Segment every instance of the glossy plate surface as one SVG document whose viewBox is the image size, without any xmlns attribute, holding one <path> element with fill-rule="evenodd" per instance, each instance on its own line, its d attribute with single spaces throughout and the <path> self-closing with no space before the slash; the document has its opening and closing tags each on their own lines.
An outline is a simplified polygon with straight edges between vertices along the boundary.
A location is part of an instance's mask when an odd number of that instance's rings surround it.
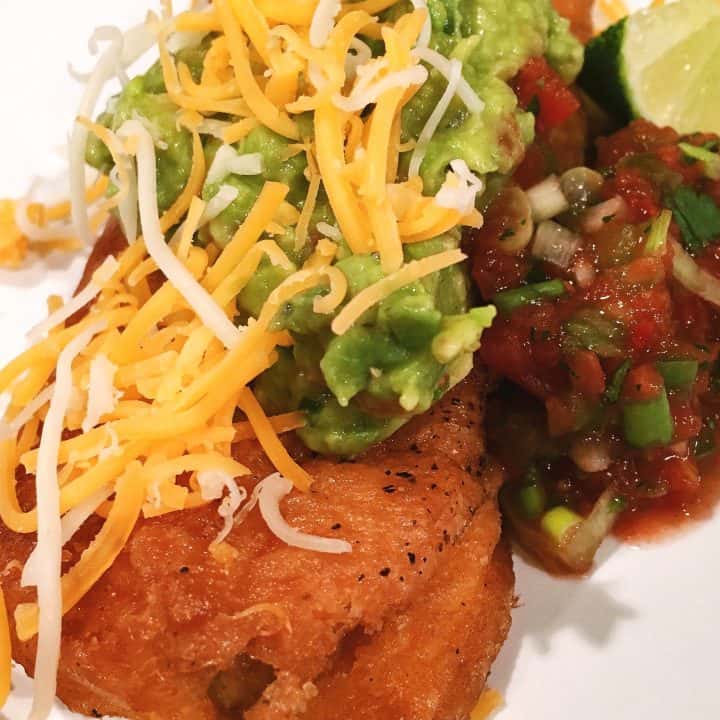
<svg viewBox="0 0 720 720">
<path fill-rule="evenodd" d="M 668 540 L 640 548 L 612 545 L 605 548 L 599 566 L 590 578 L 579 581 L 554 579 L 516 559 L 519 601 L 511 634 L 491 677 L 490 684 L 504 695 L 506 704 L 496 720 L 678 720 L 709 720 L 720 716 L 716 654 L 720 641 L 720 574 L 716 566 L 720 541 L 720 518 L 715 518 Z M 0 197 L 18 196 L 26 190 L 33 176 L 63 173 L 62 147 L 82 90 L 66 72 L 68 59 L 81 71 L 91 66 L 85 43 L 95 26 L 113 23 L 126 28 L 144 17 L 149 0 L 74 0 L 67 2 L 18 3 L 0 0 L 0 73 L 3 111 L 0 115 Z M 83 258 L 53 255 L 19 272 L 0 271 L 0 363 L 4 363 L 24 347 L 24 331 L 44 316 L 46 295 L 53 293 L 69 294 L 79 275 Z M 3 714 L 7 720 L 25 720 L 29 706 L 30 684 L 18 672 L 12 697 Z M 79 718 L 58 706 L 52 720 Z"/>
</svg>

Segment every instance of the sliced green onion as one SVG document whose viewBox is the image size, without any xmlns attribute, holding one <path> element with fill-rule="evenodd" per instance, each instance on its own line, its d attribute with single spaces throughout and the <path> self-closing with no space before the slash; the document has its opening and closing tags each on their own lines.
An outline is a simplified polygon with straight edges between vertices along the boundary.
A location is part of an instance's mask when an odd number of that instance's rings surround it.
<svg viewBox="0 0 720 720">
<path fill-rule="evenodd" d="M 698 361 L 694 360 L 668 360 L 656 362 L 656 368 L 663 377 L 666 388 L 672 390 L 678 390 L 687 389 L 692 386 L 696 379 L 699 367 Z"/>
<path fill-rule="evenodd" d="M 546 493 L 544 487 L 540 484 L 524 485 L 519 491 L 518 496 L 521 508 L 525 516 L 529 519 L 536 519 L 544 512 L 546 505 Z"/>
<path fill-rule="evenodd" d="M 623 412 L 623 433 L 626 441 L 632 446 L 638 448 L 667 445 L 672 441 L 674 426 L 667 395 L 664 388 L 657 397 L 649 401 L 624 403 Z"/>
<path fill-rule="evenodd" d="M 535 519 L 541 516 L 546 507 L 547 498 L 545 489 L 543 485 L 541 476 L 536 465 L 533 464 L 529 467 L 524 476 L 522 485 L 518 491 L 518 499 L 520 507 L 524 515 L 529 519 Z"/>
<path fill-rule="evenodd" d="M 703 162 L 705 175 L 710 179 L 715 181 L 720 180 L 720 155 L 707 149 L 686 143 L 679 143 L 679 147 L 684 154 L 688 157 Z"/>
<path fill-rule="evenodd" d="M 672 218 L 672 211 L 665 209 L 660 214 L 651 224 L 649 235 L 645 246 L 644 253 L 649 256 L 656 255 L 663 255 L 666 249 L 668 234 Z"/>
<path fill-rule="evenodd" d="M 567 292 L 563 281 L 559 280 L 551 280 L 530 285 L 515 289 L 503 291 L 494 295 L 493 302 L 501 313 L 508 314 L 522 306 L 533 303 L 546 298 L 554 298 L 562 296 Z"/>
<path fill-rule="evenodd" d="M 541 519 L 541 526 L 544 532 L 551 537 L 557 544 L 561 544 L 566 533 L 571 529 L 579 525 L 583 522 L 583 518 L 575 512 L 564 506 L 558 506 L 546 512 Z"/>
<path fill-rule="evenodd" d="M 607 387 L 604 394 L 604 400 L 606 404 L 615 404 L 619 399 L 625 379 L 630 369 L 632 364 L 630 360 L 625 360 L 616 370 L 613 375 L 610 382 Z"/>
<path fill-rule="evenodd" d="M 564 348 L 569 351 L 581 348 L 595 352 L 601 357 L 620 357 L 623 353 L 624 337 L 625 331 L 622 324 L 603 315 L 601 311 L 588 310 L 577 313 L 564 326 L 565 333 Z"/>
</svg>

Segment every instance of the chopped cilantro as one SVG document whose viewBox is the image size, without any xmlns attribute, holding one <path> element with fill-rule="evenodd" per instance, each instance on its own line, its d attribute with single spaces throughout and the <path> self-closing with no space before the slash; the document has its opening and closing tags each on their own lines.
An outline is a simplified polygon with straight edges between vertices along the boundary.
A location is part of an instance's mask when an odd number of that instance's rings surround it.
<svg viewBox="0 0 720 720">
<path fill-rule="evenodd" d="M 713 239 L 720 237 L 720 209 L 709 196 L 697 193 L 689 187 L 680 186 L 667 198 L 675 220 L 680 228 L 682 236 L 683 244 L 690 253 L 697 253 L 707 246 Z"/>
</svg>

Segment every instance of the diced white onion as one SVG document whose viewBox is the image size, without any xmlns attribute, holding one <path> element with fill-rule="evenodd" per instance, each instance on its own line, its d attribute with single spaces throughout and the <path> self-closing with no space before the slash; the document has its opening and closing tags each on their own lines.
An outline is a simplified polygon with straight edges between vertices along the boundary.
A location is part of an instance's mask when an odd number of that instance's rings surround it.
<svg viewBox="0 0 720 720">
<path fill-rule="evenodd" d="M 271 532 L 287 545 L 304 549 L 310 551 L 334 554 L 340 554 L 352 552 L 352 546 L 348 542 L 339 539 L 322 537 L 304 533 L 290 526 L 283 517 L 280 510 L 280 501 L 293 490 L 293 483 L 278 473 L 274 473 L 260 482 L 261 488 L 259 492 L 259 505 L 261 514 Z"/>
<path fill-rule="evenodd" d="M 105 354 L 98 354 L 90 362 L 87 406 L 86 415 L 81 425 L 82 431 L 86 433 L 98 425 L 103 415 L 109 414 L 115 409 L 117 402 L 116 390 L 114 386 L 114 377 L 118 367 L 111 362 Z"/>
<path fill-rule="evenodd" d="M 409 169 L 409 177 L 417 176 L 431 140 L 457 91 L 462 74 L 462 65 L 459 60 L 453 59 L 450 63 L 450 70 L 446 89 L 425 124 L 418 138 L 410 160 Z"/>
<path fill-rule="evenodd" d="M 221 181 L 230 174 L 241 175 L 257 175 L 263 173 L 263 159 L 260 153 L 239 154 L 231 145 L 224 144 L 219 148 L 207 173 L 206 184 L 213 184 Z"/>
<path fill-rule="evenodd" d="M 602 440 L 594 438 L 587 438 L 575 442 L 570 449 L 570 456 L 576 466 L 585 472 L 592 473 L 602 472 L 608 469 L 612 463 L 612 458 L 608 444 Z"/>
<path fill-rule="evenodd" d="M 581 238 L 566 228 L 550 220 L 544 220 L 537 228 L 531 252 L 534 257 L 554 264 L 563 269 L 568 268 L 573 257 L 581 245 Z"/>
<path fill-rule="evenodd" d="M 65 416 L 73 388 L 72 363 L 77 356 L 106 325 L 103 321 L 90 326 L 69 342 L 58 357 L 55 388 L 43 426 L 38 453 L 36 477 L 37 517 L 38 527 L 36 551 L 37 555 L 37 592 L 39 612 L 39 620 L 35 669 L 35 692 L 29 720 L 45 720 L 51 711 L 55 696 L 60 653 L 62 618 L 61 564 L 62 546 L 62 529 L 60 513 L 60 494 L 57 472 L 58 457 Z"/>
<path fill-rule="evenodd" d="M 604 202 L 591 207 L 584 213 L 582 224 L 582 229 L 588 233 L 593 233 L 598 231 L 609 221 L 617 218 L 621 220 L 625 217 L 627 210 L 627 206 L 624 200 L 620 197 L 616 196 Z"/>
<path fill-rule="evenodd" d="M 311 45 L 316 48 L 324 47 L 333 29 L 335 23 L 335 19 L 342 7 L 340 0 L 319 0 L 316 8 L 313 14 L 309 30 L 309 40 Z"/>
<path fill-rule="evenodd" d="M 677 241 L 670 240 L 673 252 L 673 275 L 680 284 L 688 290 L 710 303 L 720 307 L 720 280 L 704 268 L 701 268 Z"/>
<path fill-rule="evenodd" d="M 377 101 L 387 91 L 396 88 L 408 88 L 414 85 L 421 85 L 427 80 L 428 72 L 423 66 L 417 65 L 409 68 L 389 73 L 366 89 L 358 91 L 356 86 L 348 97 L 337 94 L 333 96 L 333 103 L 340 109 L 347 112 L 356 112 Z"/>
<path fill-rule="evenodd" d="M 157 197 L 155 148 L 152 138 L 142 124 L 130 119 L 120 129 L 118 135 L 137 138 L 137 156 L 140 217 L 147 251 L 165 276 L 184 298 L 203 323 L 229 348 L 234 346 L 242 337 L 242 332 L 232 322 L 213 298 L 195 279 L 186 267 L 172 251 L 166 242 L 160 226 Z"/>
<path fill-rule="evenodd" d="M 553 218 L 569 209 L 569 204 L 561 189 L 560 182 L 557 176 L 551 175 L 544 180 L 526 191 L 526 194 L 532 209 L 533 219 L 537 222 Z"/>
<path fill-rule="evenodd" d="M 27 337 L 31 342 L 36 342 L 43 338 L 48 332 L 62 323 L 94 299 L 113 276 L 118 266 L 117 260 L 112 256 L 108 256 L 94 273 L 89 283 L 79 292 L 61 307 L 28 332 Z"/>
<path fill-rule="evenodd" d="M 438 52 L 427 47 L 418 46 L 412 51 L 415 57 L 429 64 L 445 77 L 446 81 L 450 79 L 452 65 L 452 61 L 447 58 Z M 483 100 L 479 97 L 461 73 L 457 88 L 457 95 L 473 115 L 483 111 L 485 104 Z"/>
</svg>

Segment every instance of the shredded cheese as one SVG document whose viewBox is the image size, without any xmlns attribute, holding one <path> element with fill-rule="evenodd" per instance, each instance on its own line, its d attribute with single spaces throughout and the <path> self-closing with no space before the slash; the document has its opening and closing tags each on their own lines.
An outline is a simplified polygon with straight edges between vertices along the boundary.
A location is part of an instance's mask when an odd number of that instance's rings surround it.
<svg viewBox="0 0 720 720">
<path fill-rule="evenodd" d="M 47 717 L 54 701 L 59 660 L 62 616 L 61 568 L 62 531 L 60 517 L 60 493 L 57 474 L 57 460 L 65 416 L 70 400 L 72 389 L 72 362 L 105 325 L 98 323 L 87 328 L 69 343 L 58 357 L 55 388 L 44 424 L 39 448 L 36 481 L 38 532 L 37 550 L 38 582 L 37 586 L 38 604 L 43 610 L 39 623 L 38 649 L 34 675 L 37 685 L 29 720 L 42 720 Z"/>
<path fill-rule="evenodd" d="M 214 159 L 208 171 L 206 178 L 206 184 L 213 184 L 222 181 L 230 174 L 241 175 L 260 175 L 263 171 L 262 155 L 259 153 L 253 153 L 241 155 L 230 145 L 224 144 L 217 151 Z"/>
<path fill-rule="evenodd" d="M 226 488 L 228 493 L 219 506 L 218 513 L 224 520 L 224 526 L 213 541 L 213 545 L 217 545 L 225 540 L 233 528 L 235 514 L 247 497 L 247 492 L 244 488 L 240 487 L 232 476 L 221 471 L 208 470 L 198 473 L 197 479 L 203 499 L 208 501 L 217 500 L 223 497 L 223 492 Z"/>
<path fill-rule="evenodd" d="M 326 45 L 334 26 L 335 19 L 342 8 L 340 0 L 319 0 L 312 17 L 309 30 L 309 37 L 310 43 L 313 47 L 320 48 Z"/>
<path fill-rule="evenodd" d="M 93 274 L 92 278 L 85 288 L 78 293 L 69 301 L 53 313 L 46 319 L 28 332 L 27 337 L 32 342 L 36 342 L 54 328 L 64 322 L 72 315 L 90 303 L 110 280 L 116 271 L 119 263 L 111 256 L 104 260 L 102 264 Z"/>
<path fill-rule="evenodd" d="M 459 60 L 453 59 L 450 63 L 450 71 L 448 77 L 448 84 L 439 101 L 429 117 L 418 138 L 416 146 L 411 156 L 409 170 L 410 177 L 418 175 L 423 160 L 431 140 L 457 91 L 462 73 L 462 65 Z"/>
<path fill-rule="evenodd" d="M 85 418 L 82 423 L 82 431 L 86 432 L 98 425 L 102 417 L 113 412 L 117 402 L 116 391 L 113 382 L 117 366 L 111 363 L 106 355 L 98 354 L 91 360 L 89 371 L 88 398 Z"/>
<path fill-rule="evenodd" d="M 228 348 L 237 344 L 242 335 L 208 293 L 193 277 L 185 265 L 181 263 L 168 247 L 163 237 L 158 214 L 155 173 L 156 169 L 156 161 L 154 144 L 150 135 L 142 125 L 136 121 L 130 120 L 120 129 L 120 134 L 134 135 L 137 140 L 137 153 L 140 214 L 146 247 L 158 266 L 179 291 L 202 320 Z"/>
<path fill-rule="evenodd" d="M 288 545 L 310 551 L 334 554 L 342 554 L 352 552 L 352 547 L 349 542 L 338 539 L 321 537 L 304 533 L 290 526 L 284 519 L 280 510 L 280 502 L 293 490 L 293 483 L 278 472 L 267 477 L 259 483 L 258 501 L 261 514 L 271 532 L 279 539 Z"/>
</svg>

